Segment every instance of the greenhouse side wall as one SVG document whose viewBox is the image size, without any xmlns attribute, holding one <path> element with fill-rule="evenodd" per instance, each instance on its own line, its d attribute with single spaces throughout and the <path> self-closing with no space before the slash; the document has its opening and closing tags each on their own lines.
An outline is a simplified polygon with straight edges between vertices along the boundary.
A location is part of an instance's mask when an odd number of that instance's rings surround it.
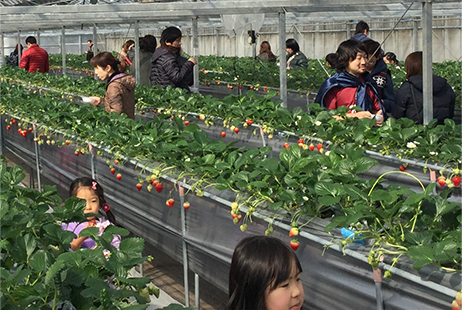
<svg viewBox="0 0 462 310">
<path fill-rule="evenodd" d="M 138 164 L 127 162 L 118 168 L 123 177 L 119 182 L 110 172 L 106 164 L 107 156 L 93 158 L 89 154 L 76 156 L 72 144 L 67 147 L 40 146 L 40 160 L 42 164 L 42 174 L 57 183 L 59 187 L 67 188 L 73 178 L 84 175 L 91 175 L 92 165 L 98 182 L 104 187 L 107 197 L 119 223 L 160 250 L 168 254 L 176 260 L 182 262 L 182 241 L 186 241 L 188 252 L 188 262 L 190 269 L 226 292 L 229 265 L 234 247 L 242 238 L 254 234 L 263 235 L 269 223 L 256 217 L 247 230 L 244 234 L 232 221 L 229 206 L 234 199 L 233 193 L 209 191 L 202 198 L 188 193 L 185 198 L 191 203 L 191 207 L 186 213 L 186 233 L 182 235 L 180 200 L 175 186 L 168 180 L 163 180 L 164 190 L 160 194 L 143 189 L 139 191 L 135 188 L 141 168 Z M 302 280 L 305 290 L 305 306 L 310 309 L 319 309 L 338 308 L 341 304 L 343 309 L 375 309 L 375 287 L 370 266 L 364 259 L 367 251 L 360 247 L 356 249 L 352 248 L 344 255 L 334 247 L 324 251 L 324 246 L 331 238 L 323 230 L 328 220 L 317 219 L 303 230 L 299 239 L 301 245 L 297 252 L 303 268 Z M 448 309 L 453 297 L 453 289 L 460 289 L 460 275 L 442 274 L 438 283 L 427 283 L 427 279 L 418 276 L 418 272 L 409 268 L 418 279 L 404 278 L 397 274 L 390 280 L 384 279 L 383 287 L 384 301 L 386 309 L 421 309 L 425 310 Z M 35 163 L 33 138 L 30 134 L 26 139 L 11 131 L 3 132 L 4 147 L 13 151 L 32 167 Z M 289 242 L 288 232 L 291 226 L 282 223 L 274 224 L 275 230 L 274 235 L 284 241 Z M 165 200 L 171 196 L 176 200 L 173 208 L 165 207 Z M 459 279 L 458 285 L 454 280 L 454 276 Z"/>
</svg>

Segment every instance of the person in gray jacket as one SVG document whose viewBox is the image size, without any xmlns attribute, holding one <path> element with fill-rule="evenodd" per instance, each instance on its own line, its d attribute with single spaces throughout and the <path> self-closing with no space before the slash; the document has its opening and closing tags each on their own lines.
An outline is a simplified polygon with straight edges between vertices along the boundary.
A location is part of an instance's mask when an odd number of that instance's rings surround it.
<svg viewBox="0 0 462 310">
<path fill-rule="evenodd" d="M 140 59 L 140 79 L 139 84 L 144 85 L 148 87 L 151 87 L 150 75 L 152 67 L 151 64 L 151 58 L 156 49 L 157 45 L 157 41 L 155 37 L 151 35 L 147 35 L 139 39 Z M 133 47 L 128 53 L 128 57 L 131 61 L 132 65 L 130 69 L 132 75 L 136 77 L 135 55 L 135 51 Z"/>
<path fill-rule="evenodd" d="M 287 69 L 307 69 L 308 67 L 308 60 L 304 54 L 300 51 L 299 45 L 295 39 L 291 38 L 286 41 L 286 52 L 288 53 L 287 58 Z"/>
<path fill-rule="evenodd" d="M 186 89 L 189 93 L 189 78 L 194 66 L 198 62 L 191 56 L 186 62 L 182 61 L 181 57 L 181 41 L 182 33 L 177 27 L 168 27 L 162 32 L 160 42 L 161 46 L 155 51 L 151 59 L 152 66 L 150 78 L 154 88 L 157 84 L 164 88 L 170 86 L 174 88 L 181 88 Z"/>
</svg>

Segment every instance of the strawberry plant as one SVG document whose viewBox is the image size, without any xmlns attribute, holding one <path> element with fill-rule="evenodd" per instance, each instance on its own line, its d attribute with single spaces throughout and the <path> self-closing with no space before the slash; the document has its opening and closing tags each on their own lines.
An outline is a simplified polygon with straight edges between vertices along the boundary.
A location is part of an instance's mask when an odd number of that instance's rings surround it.
<svg viewBox="0 0 462 310">
<path fill-rule="evenodd" d="M 335 111 L 326 111 L 314 104 L 310 106 L 311 112 L 291 111 L 279 107 L 269 99 L 271 95 L 262 98 L 249 93 L 247 97 L 227 97 L 226 103 L 194 95 L 187 96 L 180 90 L 155 91 L 158 100 L 163 100 L 163 108 L 156 108 L 157 113 L 155 119 L 134 121 L 116 113 L 109 114 L 97 107 L 86 105 L 80 106 L 48 96 L 41 96 L 39 101 L 36 95 L 11 87 L 10 82 L 3 81 L 0 85 L 2 96 L 2 112 L 19 119 L 23 123 L 38 122 L 37 134 L 56 135 L 55 130 L 65 133 L 64 140 L 72 136 L 80 151 L 90 140 L 95 145 L 106 148 L 109 157 L 118 159 L 119 165 L 129 159 L 147 163 L 154 172 L 148 176 L 157 192 L 161 192 L 163 187 L 158 178 L 168 175 L 178 180 L 186 178 L 191 187 L 190 192 L 202 196 L 207 188 L 213 186 L 219 190 L 229 190 L 236 193 L 236 204 L 232 208 L 233 221 L 237 224 L 242 219 L 241 230 L 245 231 L 255 213 L 264 213 L 274 220 L 278 218 L 287 218 L 301 229 L 309 222 L 306 216 L 315 217 L 322 216 L 326 209 L 337 206 L 344 212 L 346 218 L 338 217 L 329 228 L 339 225 L 349 225 L 356 218 L 370 221 L 379 215 L 380 224 L 391 228 L 398 219 L 392 216 L 398 214 L 404 228 L 412 227 L 420 217 L 423 201 L 434 199 L 426 196 L 417 196 L 418 202 L 412 203 L 408 200 L 412 193 L 403 189 L 393 193 L 394 187 L 385 189 L 361 178 L 362 174 L 378 163 L 365 155 L 364 145 L 374 149 L 384 141 L 382 152 L 395 152 L 402 157 L 418 156 L 426 158 L 422 154 L 440 145 L 439 154 L 429 155 L 436 159 L 445 159 L 449 167 L 459 165 L 460 155 L 460 137 L 453 122 L 447 121 L 445 126 L 411 126 L 405 121 L 386 121 L 381 129 L 373 127 L 374 120 L 347 119 L 343 121 L 335 121 L 332 116 L 337 113 L 346 114 L 346 108 Z M 279 159 L 268 157 L 271 151 L 270 147 L 239 149 L 232 143 L 211 140 L 194 122 L 185 127 L 182 110 L 177 110 L 175 117 L 171 120 L 175 102 L 186 110 L 186 104 L 198 104 L 206 100 L 207 115 L 199 113 L 199 118 L 209 123 L 219 121 L 213 115 L 232 111 L 236 104 L 239 108 L 235 110 L 236 119 L 222 118 L 228 127 L 247 124 L 246 120 L 251 119 L 256 123 L 261 123 L 263 131 L 272 132 L 276 120 L 300 134 L 308 144 L 306 137 L 316 134 L 333 142 L 320 145 L 319 151 L 313 152 L 307 150 L 319 150 L 313 143 L 302 148 L 296 143 L 280 151 Z M 407 234 L 399 235 L 397 230 L 388 241 L 393 246 L 404 247 L 398 255 L 405 254 L 413 246 L 402 245 L 402 235 L 408 243 Z M 400 212 L 388 213 L 374 207 L 379 204 L 405 206 Z M 447 260 L 440 258 L 433 259 L 427 263 L 447 264 Z M 459 258 L 451 251 L 446 254 L 457 263 Z M 433 234 L 430 244 L 439 242 L 439 235 Z M 388 201 L 388 190 L 397 198 Z M 410 234 L 428 224 L 419 224 Z M 452 189 L 444 188 L 447 196 L 452 193 Z M 458 229 L 452 226 L 447 233 L 453 233 Z M 258 116 L 246 115 L 252 109 Z M 145 179 L 141 171 L 138 180 Z M 450 206 L 456 210 L 460 205 Z M 375 209 L 369 213 L 361 211 Z M 371 238 L 379 235 L 370 233 Z M 381 249 L 380 244 L 373 249 Z M 377 188 L 370 194 L 371 188 Z"/>
<path fill-rule="evenodd" d="M 1 192 L 1 219 L 2 224 L 0 248 L 1 254 L 0 258 L 1 298 L 2 307 L 12 309 L 24 309 L 32 307 L 36 309 L 56 309 L 62 303 L 69 303 L 79 309 L 101 308 L 108 309 L 115 307 L 122 308 L 131 306 L 135 309 L 146 309 L 148 300 L 139 294 L 146 288 L 149 278 L 132 278 L 128 276 L 130 269 L 146 260 L 141 254 L 144 247 L 144 240 L 137 238 L 127 238 L 121 241 L 119 251 L 110 244 L 114 234 L 127 235 L 129 231 L 115 226 L 108 227 L 102 235 L 98 237 L 98 228 L 86 228 L 81 234 L 88 236 L 95 240 L 97 245 L 95 249 L 84 249 L 74 252 L 69 251 L 71 241 L 76 237 L 74 233 L 62 229 L 61 223 L 73 221 L 85 221 L 83 214 L 85 201 L 73 197 L 68 199 L 62 205 L 55 186 L 44 186 L 43 192 L 24 187 L 19 184 L 25 177 L 22 168 L 18 166 L 8 168 L 2 159 Z M 108 250 L 113 253 L 106 258 L 103 250 Z M 54 212 L 49 212 L 51 207 Z"/>
</svg>

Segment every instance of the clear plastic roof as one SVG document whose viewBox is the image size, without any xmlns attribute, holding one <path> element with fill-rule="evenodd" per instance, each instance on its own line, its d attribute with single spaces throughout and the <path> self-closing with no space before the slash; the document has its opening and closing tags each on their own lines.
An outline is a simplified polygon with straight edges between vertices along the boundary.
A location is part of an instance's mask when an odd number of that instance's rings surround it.
<svg viewBox="0 0 462 310">
<path fill-rule="evenodd" d="M 151 1 L 117 0 L 2 0 L 3 7 L 0 11 L 0 24 L 2 33 L 52 29 L 59 29 L 64 26 L 68 29 L 79 29 L 97 24 L 98 28 L 110 27 L 115 24 L 123 25 L 132 24 L 138 21 L 141 27 L 161 27 L 165 24 L 173 24 L 187 28 L 191 27 L 191 19 L 198 17 L 199 27 L 222 27 L 222 15 L 235 14 L 265 14 L 265 23 L 277 24 L 278 12 L 286 12 L 286 24 L 327 22 L 356 21 L 360 19 L 372 19 L 399 18 L 405 15 L 406 19 L 422 17 L 422 3 L 409 0 L 322 0 L 305 0 L 301 1 L 291 0 L 215 1 L 192 2 L 188 1 Z M 462 0 L 432 0 L 432 6 L 433 16 L 462 15 Z M 90 1 L 96 1 L 98 4 L 90 4 Z"/>
</svg>

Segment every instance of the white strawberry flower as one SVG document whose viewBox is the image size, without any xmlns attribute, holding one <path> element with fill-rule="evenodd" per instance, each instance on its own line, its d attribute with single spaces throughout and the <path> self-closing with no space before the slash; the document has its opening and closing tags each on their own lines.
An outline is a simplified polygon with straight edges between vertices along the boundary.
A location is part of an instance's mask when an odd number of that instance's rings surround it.
<svg viewBox="0 0 462 310">
<path fill-rule="evenodd" d="M 429 154 L 433 156 L 438 155 L 438 152 L 431 151 Z"/>
<path fill-rule="evenodd" d="M 190 158 L 189 157 L 185 159 L 186 162 L 190 162 Z"/>
<path fill-rule="evenodd" d="M 303 200 L 306 201 L 310 200 L 309 199 L 307 196 L 303 196 Z"/>
<path fill-rule="evenodd" d="M 76 122 L 79 126 L 81 124 L 81 120 L 76 120 Z"/>
<path fill-rule="evenodd" d="M 319 126 L 323 123 L 320 121 L 316 121 L 315 124 L 317 126 Z"/>
<path fill-rule="evenodd" d="M 408 142 L 407 144 L 407 148 L 413 149 L 417 147 L 417 145 L 413 142 Z"/>
</svg>

